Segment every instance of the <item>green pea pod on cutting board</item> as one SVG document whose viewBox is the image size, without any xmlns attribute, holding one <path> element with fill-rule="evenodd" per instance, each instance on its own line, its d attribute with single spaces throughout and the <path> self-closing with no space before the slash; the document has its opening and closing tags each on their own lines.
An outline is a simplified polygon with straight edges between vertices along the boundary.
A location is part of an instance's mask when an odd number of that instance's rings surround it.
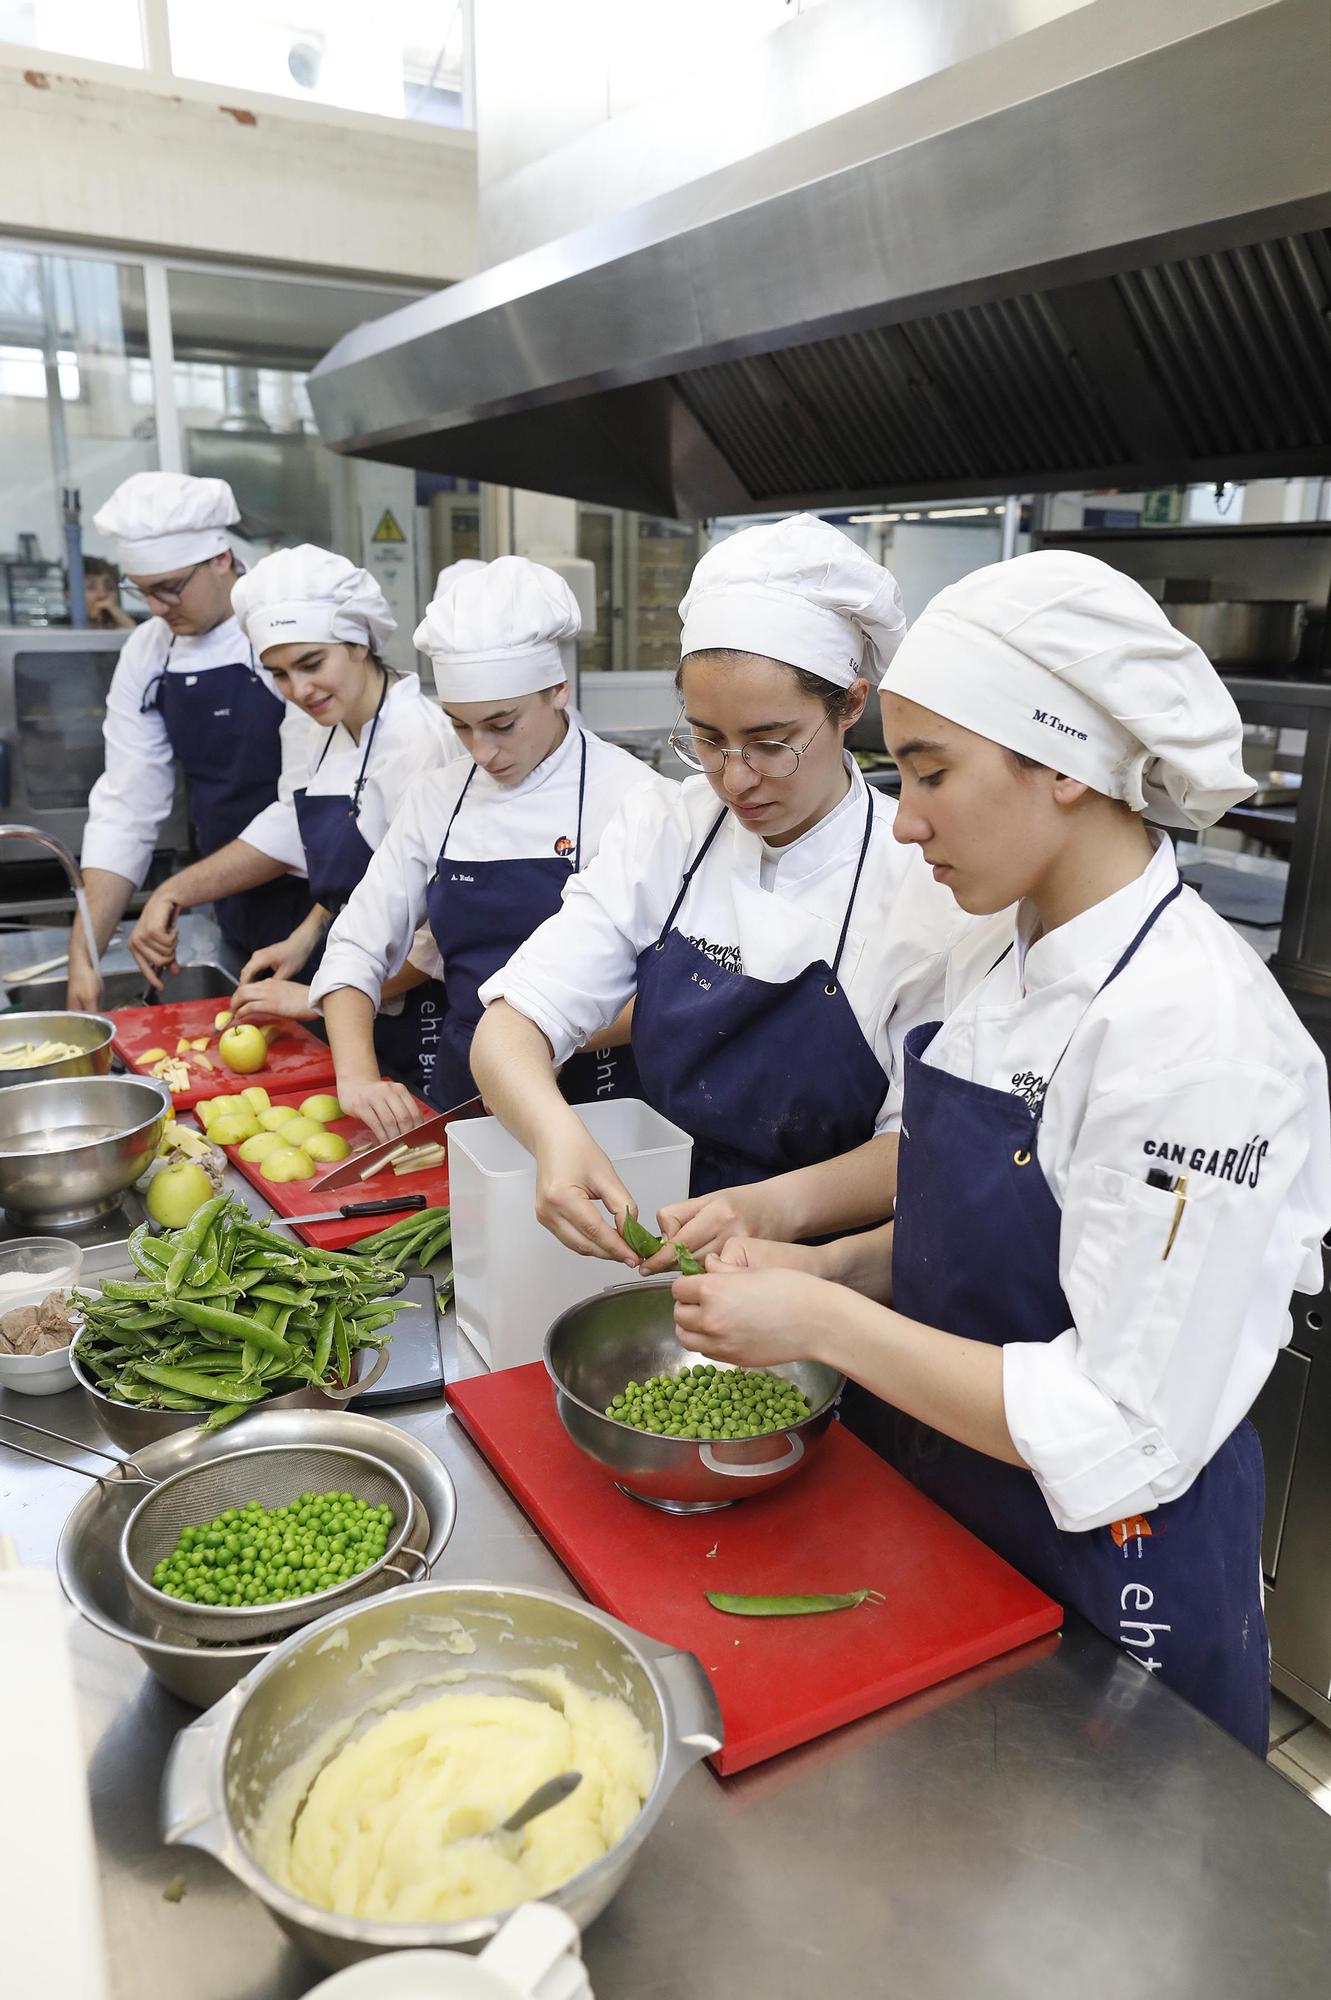
<svg viewBox="0 0 1331 2000">
<path fill-rule="evenodd" d="M 622 1239 L 644 1261 L 654 1257 L 665 1247 L 666 1239 L 647 1230 L 634 1216 L 627 1211 L 619 1228 Z M 684 1275 L 703 1275 L 706 1267 L 684 1246 L 677 1241 L 673 1246 L 679 1271 Z"/>
<path fill-rule="evenodd" d="M 791 1595 L 747 1595 L 708 1591 L 704 1593 L 709 1603 L 719 1611 L 735 1615 L 758 1617 L 803 1616 L 853 1609 L 867 1602 L 880 1603 L 885 1601 L 883 1594 L 870 1587 L 847 1593 L 815 1593 Z"/>
</svg>

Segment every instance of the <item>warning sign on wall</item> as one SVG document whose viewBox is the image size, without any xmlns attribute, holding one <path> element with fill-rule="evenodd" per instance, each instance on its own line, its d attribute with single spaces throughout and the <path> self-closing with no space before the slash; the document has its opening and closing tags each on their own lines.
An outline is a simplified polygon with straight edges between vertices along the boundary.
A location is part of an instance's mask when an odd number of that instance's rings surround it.
<svg viewBox="0 0 1331 2000">
<path fill-rule="evenodd" d="M 385 508 L 382 513 L 371 537 L 372 542 L 376 544 L 405 544 L 407 538 L 391 509 Z"/>
</svg>

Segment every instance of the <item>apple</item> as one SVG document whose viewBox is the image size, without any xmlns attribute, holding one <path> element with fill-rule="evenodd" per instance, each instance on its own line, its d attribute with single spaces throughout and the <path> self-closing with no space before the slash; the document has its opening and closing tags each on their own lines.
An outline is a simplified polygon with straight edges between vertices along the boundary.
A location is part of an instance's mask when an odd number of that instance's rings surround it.
<svg viewBox="0 0 1331 2000">
<path fill-rule="evenodd" d="M 302 1148 L 310 1158 L 320 1163 L 336 1163 L 349 1157 L 352 1149 L 345 1138 L 325 1129 L 302 1140 Z"/>
<path fill-rule="evenodd" d="M 267 1039 L 259 1028 L 248 1024 L 230 1026 L 222 1033 L 218 1045 L 218 1054 L 225 1066 L 236 1073 L 252 1073 L 264 1066 L 268 1051 Z"/>
<path fill-rule="evenodd" d="M 222 1146 L 237 1146 L 255 1135 L 260 1128 L 254 1114 L 242 1105 L 236 1104 L 232 1109 L 221 1112 L 213 1118 L 207 1129 L 210 1142 Z"/>
<path fill-rule="evenodd" d="M 327 1124 L 347 1115 L 336 1096 L 328 1094 L 317 1094 L 307 1098 L 300 1106 L 300 1115 L 304 1118 L 311 1119 L 323 1124 Z"/>
<path fill-rule="evenodd" d="M 313 1161 L 306 1151 L 299 1148 L 282 1145 L 261 1162 L 259 1169 L 262 1178 L 278 1183 L 307 1179 L 313 1176 L 315 1170 Z"/>
<path fill-rule="evenodd" d="M 263 1086 L 251 1085 L 243 1089 L 239 1094 L 257 1114 L 269 1108 L 271 1103 L 268 1092 Z"/>
<path fill-rule="evenodd" d="M 279 1105 L 257 1112 L 257 1122 L 263 1129 L 274 1132 L 278 1131 L 297 1118 L 298 1114 L 293 1107 Z"/>
<path fill-rule="evenodd" d="M 228 1098 L 199 1098 L 194 1107 L 196 1116 L 206 1131 L 221 1108 L 231 1106 L 233 1099 Z"/>
<path fill-rule="evenodd" d="M 153 1176 L 147 1189 L 146 1204 L 150 1217 L 164 1228 L 175 1229 L 183 1227 L 202 1204 L 212 1198 L 214 1190 L 208 1175 L 197 1163 L 183 1163 L 164 1168 Z"/>
<path fill-rule="evenodd" d="M 285 1142 L 279 1134 L 269 1131 L 258 1131 L 248 1138 L 239 1146 L 239 1157 L 248 1163 L 255 1163 L 261 1161 L 283 1146 Z"/>
<path fill-rule="evenodd" d="M 280 1129 L 284 1140 L 291 1145 L 303 1146 L 306 1140 L 323 1131 L 325 1127 L 318 1121 L 298 1114 L 285 1121 Z"/>
<path fill-rule="evenodd" d="M 230 1025 L 233 1017 L 230 1009 L 218 1012 L 215 1016 L 213 1025 L 215 1030 L 224 1030 Z"/>
</svg>

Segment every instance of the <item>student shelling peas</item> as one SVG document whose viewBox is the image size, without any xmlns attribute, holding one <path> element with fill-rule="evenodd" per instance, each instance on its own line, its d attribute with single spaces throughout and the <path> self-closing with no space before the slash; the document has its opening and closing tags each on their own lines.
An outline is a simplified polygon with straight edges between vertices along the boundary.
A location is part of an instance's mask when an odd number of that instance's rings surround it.
<svg viewBox="0 0 1331 2000">
<path fill-rule="evenodd" d="M 184 1528 L 172 1553 L 153 1568 L 152 1583 L 165 1595 L 193 1604 L 238 1608 L 285 1601 L 333 1588 L 382 1559 L 396 1519 L 387 1505 L 374 1507 L 344 1491 L 317 1495 L 305 1491 L 292 1504 L 269 1510 L 256 1501 L 224 1511 L 207 1524 Z"/>
</svg>

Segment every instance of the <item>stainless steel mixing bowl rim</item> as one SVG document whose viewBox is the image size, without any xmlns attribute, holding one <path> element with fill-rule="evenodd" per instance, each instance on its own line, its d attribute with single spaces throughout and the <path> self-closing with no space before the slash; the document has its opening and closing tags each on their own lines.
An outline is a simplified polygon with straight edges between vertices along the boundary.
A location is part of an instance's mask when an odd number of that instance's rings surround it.
<svg viewBox="0 0 1331 2000">
<path fill-rule="evenodd" d="M 172 1821 L 170 1795 L 186 1741 L 198 1761 L 213 1754 L 203 1741 L 223 1732 L 215 1763 L 223 1788 L 231 1740 L 245 1702 L 270 1674 L 281 1671 L 298 1647 L 319 1643 L 341 1625 L 391 1604 L 406 1609 L 409 1599 L 472 1592 L 537 1600 L 572 1609 L 620 1640 L 644 1668 L 664 1717 L 673 1716 L 675 1698 L 659 1666 L 670 1659 L 694 1662 L 694 1656 L 648 1637 L 572 1593 L 473 1578 L 407 1586 L 390 1598 L 348 1607 L 301 1628 L 176 1738 L 163 1776 L 161 1831 L 165 1844 L 199 1844 L 216 1858 L 278 1918 L 349 1944 L 385 1948 L 441 1948 L 489 1939 L 510 1912 L 506 1910 L 441 1924 L 412 1924 L 343 1917 L 290 1893 L 255 1863 L 234 1828 L 228 1802 L 210 1799 L 208 1812 L 189 1815 L 183 1823 Z M 608 1852 L 560 1885 L 544 1900 L 558 1900 L 622 1866 L 625 1842 L 635 1849 L 646 1838 L 665 1798 L 688 1766 L 722 1747 L 719 1712 L 711 1695 L 716 1733 L 679 1737 L 694 1754 L 672 1758 L 668 1731 L 652 1787 L 636 1819 Z M 222 1814 L 221 1834 L 207 1843 L 191 1842 L 191 1836 L 215 1820 L 218 1803 Z"/>
<path fill-rule="evenodd" d="M 640 1429 L 606 1416 L 605 1408 L 592 1405 L 581 1397 L 560 1378 L 552 1358 L 552 1347 L 556 1334 L 566 1320 L 585 1306 L 626 1294 L 638 1294 L 644 1287 L 662 1289 L 673 1283 L 673 1278 L 666 1274 L 659 1278 L 648 1279 L 632 1285 L 611 1287 L 565 1309 L 549 1327 L 543 1343 L 543 1359 L 546 1370 L 557 1391 L 580 1409 L 636 1437 L 673 1445 L 693 1445 L 707 1440 L 674 1438 Z M 836 1407 L 844 1393 L 847 1377 L 836 1373 L 835 1384 L 825 1399 L 807 1417 L 779 1430 L 763 1433 L 761 1437 L 796 1436 Z M 720 1441 L 757 1444 L 759 1437 Z M 725 1373 L 732 1364 L 712 1364 Z"/>
<path fill-rule="evenodd" d="M 59 1150 L 62 1160 L 77 1157 L 80 1153 L 123 1140 L 138 1137 L 154 1118 L 173 1109 L 170 1090 L 160 1080 L 136 1075 L 50 1078 L 25 1084 L 19 1083 L 7 1087 L 5 1094 L 6 1107 L 10 1107 L 23 1093 L 84 1091 L 101 1087 L 142 1086 L 158 1098 L 159 1110 L 135 1124 L 126 1125 L 101 1137 Z M 0 1162 L 31 1160 L 31 1152 L 9 1151 L 0 1143 Z"/>
<path fill-rule="evenodd" d="M 5 1011 L 0 1017 L 0 1047 L 2 1047 L 4 1034 L 25 1021 L 70 1018 L 93 1021 L 106 1031 L 101 1039 L 78 1051 L 80 1055 L 96 1054 L 114 1039 L 115 1025 L 107 1016 L 76 1009 L 64 1008 L 60 1009 L 36 1009 Z M 34 1081 L 80 1081 L 76 1078 L 36 1079 Z"/>
</svg>

